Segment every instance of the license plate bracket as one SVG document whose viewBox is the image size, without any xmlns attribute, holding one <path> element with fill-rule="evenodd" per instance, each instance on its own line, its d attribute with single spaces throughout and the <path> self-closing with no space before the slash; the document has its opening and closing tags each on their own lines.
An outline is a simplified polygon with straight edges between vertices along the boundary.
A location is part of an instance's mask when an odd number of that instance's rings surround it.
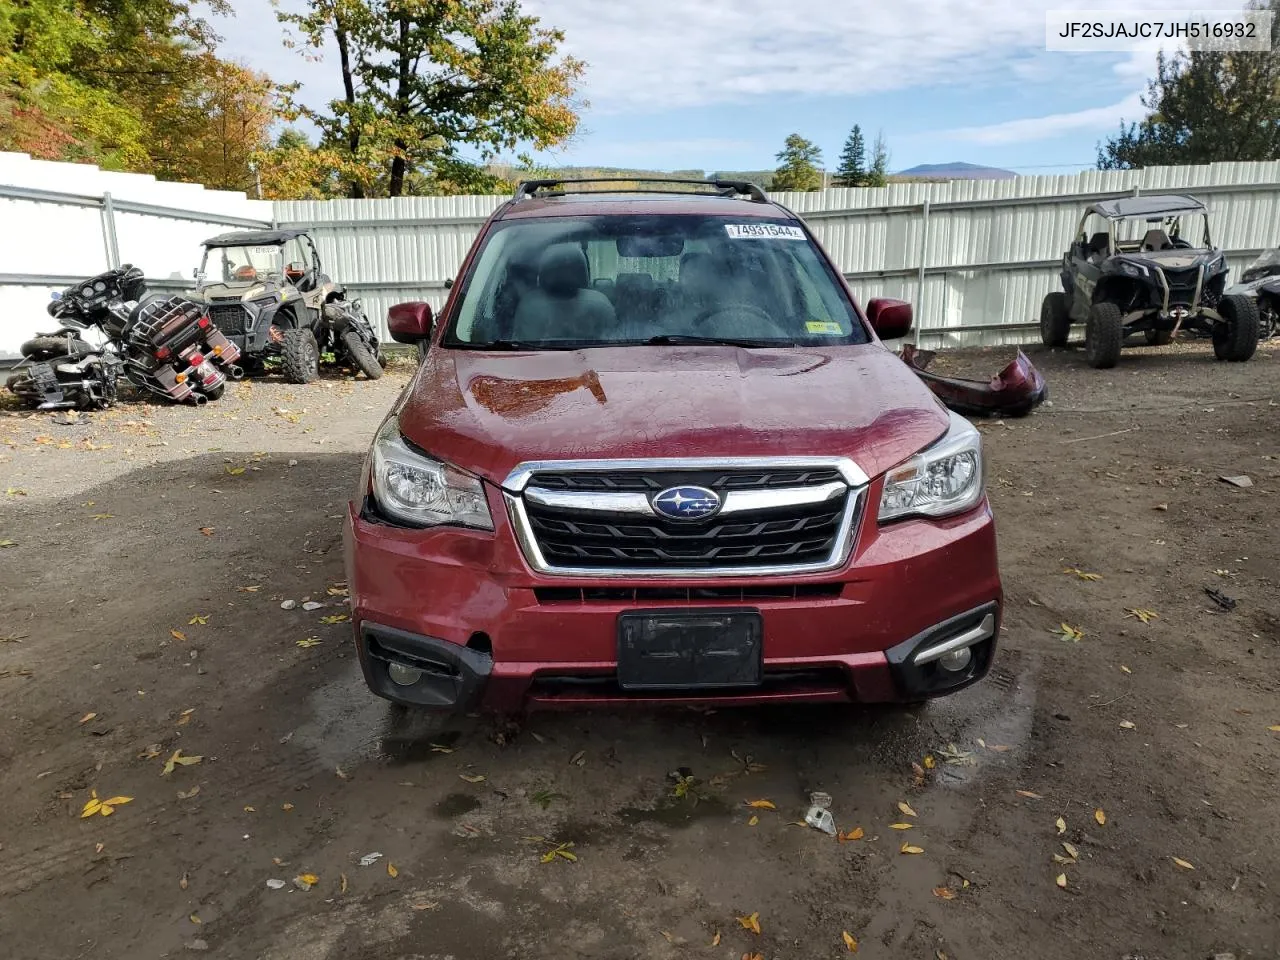
<svg viewBox="0 0 1280 960">
<path fill-rule="evenodd" d="M 679 690 L 758 686 L 762 679 L 763 618 L 759 610 L 748 608 L 711 608 L 707 609 L 649 610 L 627 611 L 618 615 L 618 685 L 625 690 Z"/>
</svg>

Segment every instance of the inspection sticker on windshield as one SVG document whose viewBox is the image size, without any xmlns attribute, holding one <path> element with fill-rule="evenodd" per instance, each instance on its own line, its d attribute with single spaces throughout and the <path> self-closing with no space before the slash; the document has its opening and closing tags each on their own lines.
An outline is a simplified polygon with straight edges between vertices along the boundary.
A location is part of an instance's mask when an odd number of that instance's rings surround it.
<svg viewBox="0 0 1280 960">
<path fill-rule="evenodd" d="M 767 223 L 752 223 L 750 224 L 726 224 L 725 228 L 729 237 L 733 239 L 766 239 L 805 240 L 805 235 L 800 227 Z"/>
<path fill-rule="evenodd" d="M 842 335 L 843 332 L 839 323 L 830 321 L 815 321 L 811 320 L 806 322 L 806 331 L 813 334 L 838 335 Z"/>
</svg>

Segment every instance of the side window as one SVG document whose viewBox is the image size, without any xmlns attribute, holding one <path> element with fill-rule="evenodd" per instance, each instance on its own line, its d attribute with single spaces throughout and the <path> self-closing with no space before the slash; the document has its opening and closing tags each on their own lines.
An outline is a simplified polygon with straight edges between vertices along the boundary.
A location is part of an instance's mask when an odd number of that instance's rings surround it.
<svg viewBox="0 0 1280 960">
<path fill-rule="evenodd" d="M 304 248 L 302 239 L 295 237 L 286 243 L 284 251 L 285 264 L 302 263 L 307 270 L 311 269 L 312 261 L 309 250 Z"/>
</svg>

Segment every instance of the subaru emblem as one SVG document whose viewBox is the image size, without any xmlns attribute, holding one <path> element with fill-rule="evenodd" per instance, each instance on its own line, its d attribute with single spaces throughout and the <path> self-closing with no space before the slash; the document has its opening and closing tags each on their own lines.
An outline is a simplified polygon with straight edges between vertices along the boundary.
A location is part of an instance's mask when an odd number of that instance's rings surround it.
<svg viewBox="0 0 1280 960">
<path fill-rule="evenodd" d="M 706 518 L 718 512 L 722 505 L 720 496 L 714 491 L 701 486 L 679 486 L 662 490 L 652 498 L 651 504 L 655 513 L 664 518 L 678 520 L 694 520 Z"/>
</svg>

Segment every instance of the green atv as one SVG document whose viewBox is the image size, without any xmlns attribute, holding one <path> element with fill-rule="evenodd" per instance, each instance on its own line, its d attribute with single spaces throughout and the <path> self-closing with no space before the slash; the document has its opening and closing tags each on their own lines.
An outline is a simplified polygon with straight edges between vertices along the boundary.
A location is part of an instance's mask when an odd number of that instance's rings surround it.
<svg viewBox="0 0 1280 960">
<path fill-rule="evenodd" d="M 382 376 L 384 360 L 376 332 L 365 316 L 359 300 L 348 300 L 344 288 L 324 273 L 314 245 L 304 229 L 226 233 L 205 241 L 203 262 L 196 274 L 198 296 L 207 303 L 210 320 L 241 350 L 241 364 L 247 373 L 262 373 L 268 358 L 279 357 L 287 381 L 306 384 L 318 379 L 321 356 L 331 351 L 338 363 L 362 372 L 371 380 Z"/>
</svg>

